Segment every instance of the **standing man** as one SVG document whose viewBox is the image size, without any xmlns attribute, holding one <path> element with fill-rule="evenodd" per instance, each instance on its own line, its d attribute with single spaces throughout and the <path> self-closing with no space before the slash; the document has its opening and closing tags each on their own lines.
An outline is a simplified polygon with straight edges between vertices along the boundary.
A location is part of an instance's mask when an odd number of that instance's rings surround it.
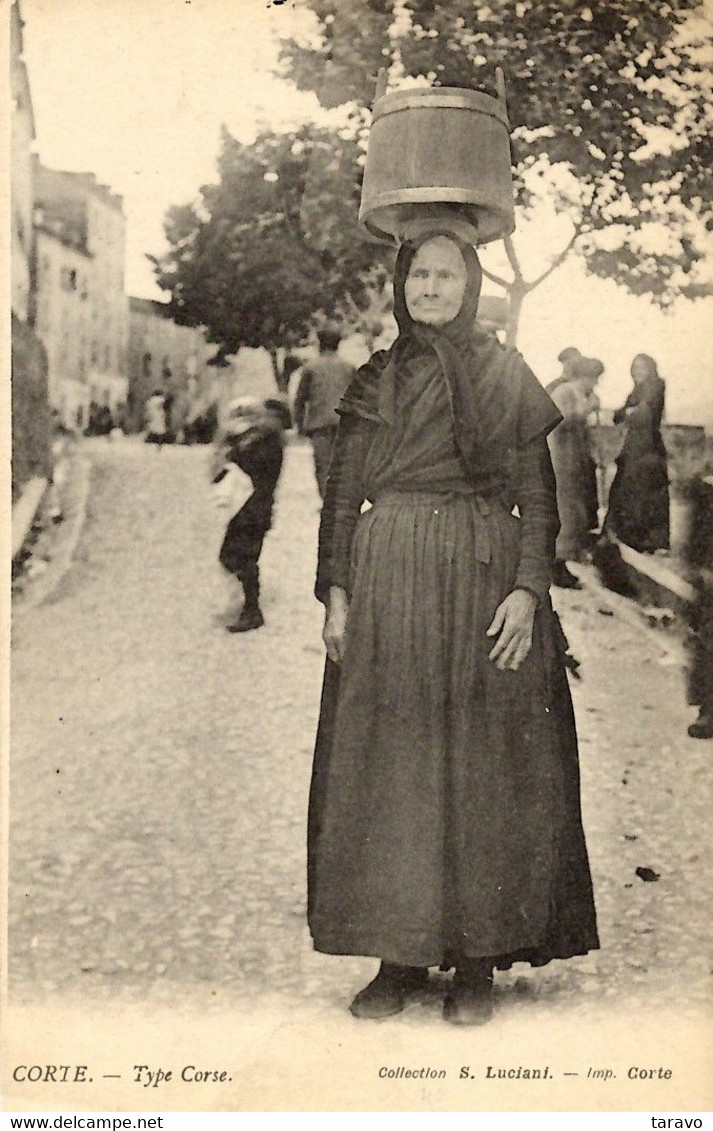
<svg viewBox="0 0 713 1131">
<path fill-rule="evenodd" d="M 579 561 L 598 522 L 598 502 L 596 468 L 591 452 L 588 418 L 600 406 L 594 388 L 605 367 L 599 359 L 580 356 L 573 360 L 569 379 L 555 383 L 556 387 L 550 393 L 563 418 L 548 438 L 556 480 L 557 502 L 561 525 L 556 544 L 556 556 L 552 579 L 556 586 L 574 589 L 581 588 L 580 582 L 568 568 L 567 561 Z"/>
<path fill-rule="evenodd" d="M 342 335 L 338 327 L 331 325 L 318 332 L 320 352 L 318 358 L 304 365 L 294 405 L 295 422 L 299 432 L 309 437 L 313 449 L 316 475 L 320 498 L 324 497 L 333 443 L 339 419 L 335 411 L 355 371 L 351 365 L 337 355 L 337 351 Z"/>
<path fill-rule="evenodd" d="M 563 349 L 558 356 L 557 360 L 561 363 L 562 369 L 560 376 L 556 378 L 546 386 L 546 390 L 550 395 L 562 384 L 570 380 L 573 373 L 573 367 L 577 360 L 582 356 L 580 350 L 575 347 L 571 346 Z"/>
</svg>

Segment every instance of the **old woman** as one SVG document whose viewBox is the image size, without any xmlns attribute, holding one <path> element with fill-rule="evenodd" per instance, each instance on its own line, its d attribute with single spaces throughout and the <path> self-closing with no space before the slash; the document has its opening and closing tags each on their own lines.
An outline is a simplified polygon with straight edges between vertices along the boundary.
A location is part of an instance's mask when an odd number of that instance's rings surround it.
<svg viewBox="0 0 713 1131">
<path fill-rule="evenodd" d="M 474 323 L 482 275 L 475 250 L 445 230 L 435 230 L 400 248 L 394 280 L 398 340 L 360 370 L 341 403 L 341 418 L 322 515 L 316 593 L 326 606 L 324 637 L 328 654 L 310 800 L 309 851 L 309 923 L 316 949 L 329 954 L 372 956 L 381 960 L 378 974 L 350 1003 L 355 1016 L 374 1019 L 397 1013 L 425 986 L 429 966 L 456 967 L 443 1012 L 455 1024 L 482 1023 L 493 1010 L 493 971 L 523 960 L 536 965 L 586 952 L 598 945 L 590 876 L 580 814 L 576 734 L 558 632 L 548 594 L 558 520 L 547 436 L 561 417 L 519 354 L 504 349 Z"/>
</svg>

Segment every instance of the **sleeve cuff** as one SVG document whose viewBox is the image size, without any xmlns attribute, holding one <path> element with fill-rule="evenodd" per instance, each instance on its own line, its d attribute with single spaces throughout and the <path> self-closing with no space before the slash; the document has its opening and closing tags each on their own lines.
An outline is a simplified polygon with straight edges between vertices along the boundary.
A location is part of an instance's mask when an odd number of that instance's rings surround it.
<svg viewBox="0 0 713 1131">
<path fill-rule="evenodd" d="M 317 600 L 324 605 L 327 604 L 330 588 L 337 587 L 349 593 L 349 579 L 350 569 L 348 565 L 340 567 L 331 562 L 329 566 L 317 578 L 314 593 Z"/>
<path fill-rule="evenodd" d="M 549 591 L 549 580 L 539 579 L 535 581 L 530 577 L 521 578 L 516 576 L 513 588 L 525 590 L 535 598 L 538 607 L 545 602 Z"/>
</svg>

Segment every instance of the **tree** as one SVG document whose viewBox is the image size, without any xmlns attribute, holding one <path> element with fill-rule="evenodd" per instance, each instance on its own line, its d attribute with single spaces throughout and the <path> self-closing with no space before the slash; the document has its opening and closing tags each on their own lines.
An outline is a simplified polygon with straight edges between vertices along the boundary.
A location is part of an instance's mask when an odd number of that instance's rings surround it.
<svg viewBox="0 0 713 1131">
<path fill-rule="evenodd" d="M 513 238 L 504 241 L 511 277 L 486 269 L 486 273 L 507 290 L 510 302 L 510 341 L 514 340 L 523 299 L 573 253 L 579 253 L 592 273 L 615 280 L 634 293 L 648 295 L 663 308 L 680 295 L 692 297 L 713 292 L 703 269 L 704 252 L 713 227 L 710 204 L 713 186 L 713 111 L 706 93 L 712 35 L 701 0 L 664 0 L 658 5 L 626 0 L 494 0 L 371 0 L 356 10 L 349 0 L 308 0 L 316 18 L 316 34 L 310 42 L 285 41 L 281 54 L 285 71 L 302 89 L 314 89 L 325 107 L 349 101 L 365 108 L 371 103 L 378 67 L 389 64 L 391 86 L 422 77 L 440 85 L 479 88 L 494 94 L 494 68 L 501 65 L 506 74 L 517 202 L 521 216 L 535 215 L 545 207 L 567 216 L 571 223 L 561 245 L 533 278 L 526 279 Z"/>
<path fill-rule="evenodd" d="M 253 144 L 243 145 L 223 129 L 218 183 L 202 187 L 199 202 L 170 208 L 164 224 L 170 250 L 161 258 L 152 257 L 159 285 L 170 293 L 170 312 L 179 323 L 205 326 L 208 340 L 218 345 L 215 363 L 222 364 L 242 346 L 261 346 L 269 350 L 278 387 L 283 384 L 279 353 L 302 344 L 320 317 L 339 316 L 354 324 L 370 309 L 370 291 L 386 277 L 383 251 L 365 239 L 356 222 L 360 175 L 357 147 L 330 131 L 304 127 L 295 134 L 262 133 Z"/>
</svg>

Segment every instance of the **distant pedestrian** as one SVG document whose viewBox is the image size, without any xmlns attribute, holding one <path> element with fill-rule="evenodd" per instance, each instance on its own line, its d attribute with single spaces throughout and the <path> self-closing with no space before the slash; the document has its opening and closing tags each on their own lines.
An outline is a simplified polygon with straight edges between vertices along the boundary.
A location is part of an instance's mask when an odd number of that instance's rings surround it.
<svg viewBox="0 0 713 1131">
<path fill-rule="evenodd" d="M 561 526 L 556 542 L 556 555 L 553 570 L 553 581 L 556 586 L 575 589 L 581 588 L 581 584 L 567 566 L 568 561 L 580 561 L 591 540 L 591 534 L 598 526 L 598 504 L 596 466 L 592 456 L 589 418 L 600 407 L 594 388 L 604 369 L 601 360 L 578 355 L 569 366 L 570 378 L 558 382 L 550 395 L 564 418 L 548 437 L 556 480 L 557 502 Z"/>
<path fill-rule="evenodd" d="M 546 390 L 550 395 L 563 383 L 569 381 L 572 375 L 572 368 L 577 359 L 582 356 L 578 348 L 569 346 L 561 351 L 557 359 L 560 363 L 562 367 L 561 375 L 546 385 Z"/>
<path fill-rule="evenodd" d="M 693 570 L 696 599 L 689 613 L 690 647 L 690 661 L 688 677 L 688 702 L 699 708 L 698 718 L 688 727 L 688 733 L 692 738 L 707 739 L 713 738 L 713 477 L 695 479 L 690 487 L 689 531 L 685 554 L 689 567 Z"/>
<path fill-rule="evenodd" d="M 87 437 L 99 435 L 99 421 L 100 405 L 92 398 L 88 408 L 88 422 L 84 432 Z"/>
<path fill-rule="evenodd" d="M 625 425 L 626 435 L 617 463 L 617 471 L 610 493 L 605 528 L 627 545 L 640 552 L 652 552 L 669 548 L 669 494 L 666 450 L 660 429 L 664 409 L 665 385 L 658 373 L 656 362 L 647 354 L 638 354 L 630 365 L 634 388 L 621 409 L 614 414 L 614 423 Z"/>
<path fill-rule="evenodd" d="M 337 407 L 355 373 L 354 368 L 337 354 L 342 335 L 338 327 L 328 326 L 318 333 L 320 352 L 318 357 L 303 367 L 294 407 L 295 423 L 299 432 L 309 437 L 313 450 L 316 476 L 320 497 L 324 498 L 331 455 L 338 424 Z"/>
<path fill-rule="evenodd" d="M 290 426 L 290 414 L 286 404 L 278 399 L 259 400 L 244 398 L 231 404 L 225 425 L 217 441 L 214 456 L 212 482 L 223 485 L 230 476 L 240 478 L 240 472 L 249 479 L 252 489 L 246 501 L 242 500 L 228 523 L 219 556 L 220 563 L 242 584 L 244 603 L 239 616 L 227 626 L 229 632 L 239 633 L 260 628 L 264 623 L 260 602 L 259 560 L 265 535 L 271 526 L 274 497 L 282 466 L 285 429 Z"/>
<path fill-rule="evenodd" d="M 112 414 L 112 427 L 110 433 L 111 438 L 115 440 L 124 436 L 126 431 L 126 403 L 120 403 L 116 405 Z"/>
<path fill-rule="evenodd" d="M 174 443 L 176 438 L 175 418 L 177 409 L 175 393 L 167 392 L 164 397 L 165 429 L 165 442 L 170 443 Z"/>
<path fill-rule="evenodd" d="M 291 378 L 302 367 L 302 363 L 298 357 L 289 353 L 285 358 L 281 372 L 277 378 L 278 389 L 281 394 L 286 396 L 288 392 Z"/>
<path fill-rule="evenodd" d="M 98 417 L 98 435 L 109 436 L 114 426 L 113 414 L 111 408 L 107 403 L 100 407 Z"/>
<path fill-rule="evenodd" d="M 145 438 L 146 442 L 158 445 L 159 449 L 166 442 L 167 436 L 166 398 L 160 389 L 155 389 L 146 404 L 146 422 L 147 430 Z"/>
</svg>

